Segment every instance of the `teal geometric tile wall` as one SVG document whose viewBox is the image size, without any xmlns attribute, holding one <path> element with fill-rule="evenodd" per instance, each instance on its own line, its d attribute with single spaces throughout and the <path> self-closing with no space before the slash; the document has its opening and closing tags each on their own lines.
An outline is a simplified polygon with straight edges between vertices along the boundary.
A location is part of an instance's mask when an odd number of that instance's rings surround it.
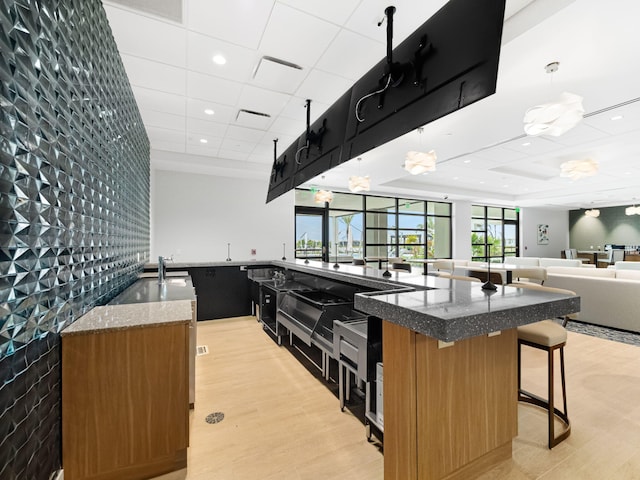
<svg viewBox="0 0 640 480">
<path fill-rule="evenodd" d="M 0 412 L 4 437 L 0 439 L 0 478 L 49 478 L 45 461 L 31 459 L 37 451 L 56 452 L 48 443 L 59 441 L 48 432 L 19 433 L 27 419 L 59 415 L 60 398 L 55 379 L 59 374 L 59 331 L 94 306 L 105 303 L 133 282 L 149 255 L 149 142 L 100 0 L 0 0 Z"/>
<path fill-rule="evenodd" d="M 149 146 L 139 113 L 99 1 L 21 1 L 5 2 L 2 9 L 0 43 L 1 107 L 0 156 L 0 314 L 0 356 L 10 354 L 34 338 L 58 331 L 91 306 L 102 302 L 134 277 L 149 250 Z"/>
</svg>

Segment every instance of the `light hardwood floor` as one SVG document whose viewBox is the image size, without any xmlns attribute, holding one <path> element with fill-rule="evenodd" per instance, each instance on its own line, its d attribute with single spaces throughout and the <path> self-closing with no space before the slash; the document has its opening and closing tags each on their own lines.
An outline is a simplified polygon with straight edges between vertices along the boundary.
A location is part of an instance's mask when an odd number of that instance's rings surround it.
<svg viewBox="0 0 640 480">
<path fill-rule="evenodd" d="M 286 348 L 279 347 L 268 337 L 254 316 L 198 323 L 198 345 L 208 345 L 210 354 L 196 357 L 196 407 L 192 413 L 188 469 L 162 476 L 155 480 L 286 480 L 383 479 L 383 458 L 379 444 L 367 442 L 363 424 L 347 410 L 341 412 L 334 391 L 307 370 Z M 519 405 L 519 435 L 513 442 L 513 458 L 478 478 L 484 479 L 558 479 L 615 480 L 640 479 L 640 347 L 569 332 L 568 344 L 565 350 L 569 412 L 572 423 L 572 435 L 551 451 L 546 448 L 546 420 L 543 411 L 528 405 Z M 525 388 L 545 393 L 546 354 L 526 347 L 523 357 L 523 376 Z M 220 424 L 208 424 L 204 419 L 212 412 L 223 412 L 226 416 Z"/>
</svg>

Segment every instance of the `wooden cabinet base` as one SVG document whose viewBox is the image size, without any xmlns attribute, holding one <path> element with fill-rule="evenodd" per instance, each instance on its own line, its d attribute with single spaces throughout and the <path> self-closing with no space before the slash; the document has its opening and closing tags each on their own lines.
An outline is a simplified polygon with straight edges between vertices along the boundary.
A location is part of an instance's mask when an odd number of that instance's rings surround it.
<svg viewBox="0 0 640 480">
<path fill-rule="evenodd" d="M 389 322 L 383 322 L 383 340 L 385 439 L 384 480 L 424 480 L 473 478 L 511 456 L 511 441 L 517 434 L 517 337 L 514 328 L 491 337 L 484 335 L 460 341 L 441 349 L 438 341 Z"/>
<path fill-rule="evenodd" d="M 164 457 L 157 457 L 147 463 L 132 465 L 109 471 L 109 472 L 100 473 L 90 476 L 85 476 L 79 477 L 74 475 L 73 478 L 82 478 L 88 480 L 135 480 L 152 478 L 178 470 L 183 469 L 187 467 L 187 449 L 179 451 L 172 455 L 168 455 Z M 69 477 L 65 469 L 65 479 Z"/>
<path fill-rule="evenodd" d="M 130 328 L 62 336 L 62 426 L 64 480 L 130 480 L 154 477 L 186 466 L 186 453 L 188 445 L 188 357 L 189 345 L 188 324 L 184 322 L 143 328 Z"/>
</svg>

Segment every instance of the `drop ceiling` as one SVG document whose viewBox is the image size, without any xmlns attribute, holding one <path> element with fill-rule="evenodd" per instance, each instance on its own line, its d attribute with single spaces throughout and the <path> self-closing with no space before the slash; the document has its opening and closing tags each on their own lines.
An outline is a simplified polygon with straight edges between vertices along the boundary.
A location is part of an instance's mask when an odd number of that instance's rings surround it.
<svg viewBox="0 0 640 480">
<path fill-rule="evenodd" d="M 349 161 L 306 184 L 346 192 L 349 175 L 370 175 L 373 193 L 435 199 L 466 200 L 492 204 L 566 209 L 632 204 L 640 195 L 640 62 L 638 58 L 640 5 L 632 0 L 507 0 L 496 94 L 425 126 L 423 133 L 412 132 L 361 156 L 362 162 Z M 377 27 L 389 3 L 396 6 L 394 41 L 396 46 L 444 4 L 444 0 L 398 0 L 393 2 L 374 0 L 183 0 L 179 16 L 175 0 L 103 2 L 151 142 L 153 168 L 264 180 L 265 199 L 273 157 L 273 139 L 282 153 L 306 128 L 305 99 L 312 98 L 311 119 L 315 120 L 347 89 L 385 55 L 385 27 Z M 527 108 L 556 99 L 564 90 L 584 97 L 585 118 L 578 126 L 560 137 L 526 137 L 521 120 Z M 407 150 L 434 150 L 438 153 L 437 171 L 414 177 L 402 168 Z M 590 158 L 600 163 L 598 175 L 575 181 L 560 176 L 560 165 L 567 160 Z M 561 65 L 557 73 L 546 73 L 545 65 L 556 60 Z M 213 55 L 224 55 L 227 64 L 214 64 Z"/>
</svg>

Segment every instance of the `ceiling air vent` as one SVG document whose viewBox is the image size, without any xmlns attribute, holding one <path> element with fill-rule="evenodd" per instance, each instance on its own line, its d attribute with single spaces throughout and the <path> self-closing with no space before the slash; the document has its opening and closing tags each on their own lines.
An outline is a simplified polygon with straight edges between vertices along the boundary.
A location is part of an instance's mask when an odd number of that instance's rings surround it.
<svg viewBox="0 0 640 480">
<path fill-rule="evenodd" d="M 278 58 L 267 56 L 263 56 L 259 61 L 254 71 L 253 76 L 254 83 L 259 86 L 284 93 L 293 94 L 300 85 L 303 79 L 303 70 L 301 66 Z"/>
<path fill-rule="evenodd" d="M 114 3 L 123 5 L 129 8 L 161 17 L 174 21 L 178 23 L 182 23 L 182 15 L 183 9 L 182 0 L 110 0 L 110 3 Z"/>
<path fill-rule="evenodd" d="M 271 117 L 268 113 L 258 112 L 246 109 L 240 109 L 236 117 L 236 124 L 247 127 L 261 129 L 266 129 Z"/>
</svg>

